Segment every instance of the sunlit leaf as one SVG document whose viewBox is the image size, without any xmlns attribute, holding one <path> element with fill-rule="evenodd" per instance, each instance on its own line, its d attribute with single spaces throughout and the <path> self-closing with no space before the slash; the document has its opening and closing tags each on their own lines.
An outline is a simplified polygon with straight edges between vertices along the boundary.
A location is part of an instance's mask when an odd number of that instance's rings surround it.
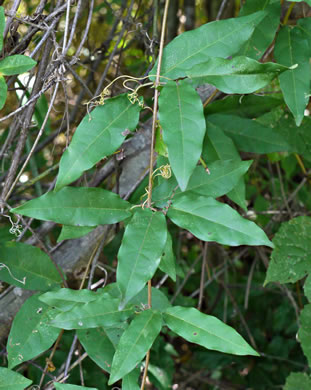
<svg viewBox="0 0 311 390">
<path fill-rule="evenodd" d="M 57 338 L 59 333 L 59 330 L 50 326 L 49 325 L 50 320 L 54 318 L 57 312 L 56 310 L 39 301 L 38 298 L 39 295 L 35 295 L 29 298 L 28 298 L 14 318 L 8 339 L 7 345 L 9 368 L 12 368 L 21 363 L 36 357 L 36 356 L 50 348 Z"/>
<path fill-rule="evenodd" d="M 204 314 L 194 308 L 188 308 L 179 306 L 175 306 L 168 309 L 163 313 L 163 317 L 166 324 L 170 329 L 180 336 L 193 343 L 198 344 L 208 349 L 216 350 L 222 352 L 238 355 L 250 355 L 259 356 L 257 352 L 232 328 L 215 317 Z"/>
<path fill-rule="evenodd" d="M 18 242 L 9 241 L 0 243 L 0 280 L 25 289 L 46 291 L 54 287 L 60 286 L 62 280 L 55 266 L 49 256 L 42 251 L 37 247 Z"/>
<path fill-rule="evenodd" d="M 50 220 L 62 224 L 78 226 L 88 226 L 93 227 L 100 224 L 112 224 L 123 220 L 132 214 L 129 211 L 130 204 L 122 199 L 116 194 L 99 188 L 78 187 L 64 187 L 61 191 L 55 192 L 49 192 L 38 198 L 29 201 L 10 211 L 18 214 L 25 215 L 34 218 L 44 220 Z"/>
<path fill-rule="evenodd" d="M 112 384 L 123 377 L 134 369 L 139 362 L 143 359 L 147 352 L 151 347 L 155 339 L 160 332 L 162 325 L 162 318 L 161 314 L 150 309 L 137 314 L 129 326 L 122 335 L 112 362 L 111 375 L 108 383 Z"/>
</svg>

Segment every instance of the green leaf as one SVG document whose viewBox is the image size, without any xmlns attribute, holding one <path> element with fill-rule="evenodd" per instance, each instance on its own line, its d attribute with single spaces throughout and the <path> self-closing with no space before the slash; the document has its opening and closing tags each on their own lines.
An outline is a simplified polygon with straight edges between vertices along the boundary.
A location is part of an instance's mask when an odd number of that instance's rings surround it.
<svg viewBox="0 0 311 390">
<path fill-rule="evenodd" d="M 2 367 L 0 367 L 0 389 L 3 390 L 23 390 L 27 387 L 31 385 L 32 381 L 26 378 L 18 373 L 6 368 Z"/>
<path fill-rule="evenodd" d="M 300 328 L 298 334 L 298 338 L 301 344 L 301 346 L 305 356 L 307 357 L 309 365 L 311 364 L 311 304 L 306 304 L 300 314 Z"/>
<path fill-rule="evenodd" d="M 289 377 L 287 378 L 284 390 L 309 390 L 311 387 L 311 378 L 304 373 L 291 373 Z"/>
<path fill-rule="evenodd" d="M 186 71 L 190 69 L 195 65 L 205 61 L 210 57 L 219 57 L 226 58 L 238 52 L 243 44 L 249 39 L 253 32 L 255 27 L 266 15 L 265 11 L 261 11 L 248 16 L 217 21 L 208 23 L 194 30 L 186 32 L 178 36 L 164 48 L 161 70 L 161 75 L 173 79 L 175 79 L 186 76 Z M 156 74 L 157 62 L 150 72 L 152 76 Z"/>
<path fill-rule="evenodd" d="M 244 4 L 239 15 L 242 16 L 246 16 L 261 10 L 265 10 L 266 12 L 265 16 L 261 22 L 256 26 L 252 35 L 243 46 L 240 51 L 239 54 L 259 60 L 261 58 L 268 47 L 272 42 L 280 22 L 280 12 L 281 8 L 279 0 L 247 0 Z"/>
<path fill-rule="evenodd" d="M 5 16 L 4 9 L 1 5 L 0 8 L 0 51 L 2 51 L 3 45 L 3 35 L 5 27 Z M 1 92 L 0 94 L 1 96 Z"/>
<path fill-rule="evenodd" d="M 287 1 L 294 2 L 300 2 L 304 1 L 306 3 L 310 6 L 311 6 L 311 0 L 289 0 Z"/>
<path fill-rule="evenodd" d="M 162 312 L 166 310 L 167 308 L 171 306 L 171 305 L 168 299 L 164 293 L 160 290 L 152 287 L 152 308 L 157 311 Z M 133 306 L 134 305 L 135 305 L 135 309 L 140 310 L 142 309 L 143 305 L 145 305 L 148 300 L 148 288 L 146 285 L 143 290 L 138 293 L 135 297 L 130 300 L 129 305 Z"/>
<path fill-rule="evenodd" d="M 284 25 L 279 32 L 276 41 L 274 53 L 277 61 L 282 64 L 290 67 L 298 63 L 298 67 L 283 73 L 279 77 L 281 89 L 283 93 L 285 102 L 294 116 L 296 121 L 297 126 L 299 126 L 304 116 L 304 112 L 309 100 L 311 76 L 309 62 L 309 44 L 307 39 L 303 39 L 299 27 L 292 28 Z"/>
<path fill-rule="evenodd" d="M 198 344 L 208 349 L 215 350 L 226 353 L 230 353 L 236 355 L 248 355 L 259 356 L 259 354 L 232 328 L 215 317 L 204 314 L 194 308 L 188 308 L 179 306 L 175 306 L 168 309 L 163 313 L 163 317 L 166 324 L 171 330 L 190 342 Z"/>
<path fill-rule="evenodd" d="M 129 210 L 130 204 L 120 198 L 117 194 L 99 188 L 79 187 L 81 188 L 71 187 L 67 187 L 58 192 L 49 192 L 42 196 L 32 200 L 10 211 L 12 212 L 42 220 L 48 220 L 67 225 L 82 226 L 88 226 L 93 227 L 100 224 L 113 224 L 122 221 L 131 215 Z"/>
<path fill-rule="evenodd" d="M 0 280 L 25 289 L 45 291 L 60 285 L 62 280 L 52 261 L 47 254 L 46 254 L 37 247 L 32 246 L 22 243 L 10 241 L 6 242 L 0 243 Z"/>
<path fill-rule="evenodd" d="M 162 90 L 159 100 L 159 117 L 163 131 L 163 138 L 168 150 L 168 156 L 171 167 L 177 179 L 180 188 L 184 191 L 199 159 L 201 154 L 203 141 L 206 128 L 203 112 L 203 106 L 199 96 L 192 86 L 185 81 L 168 83 Z"/>
<path fill-rule="evenodd" d="M 123 377 L 134 369 L 139 362 L 143 359 L 147 352 L 151 347 L 155 339 L 161 331 L 162 323 L 162 315 L 159 313 L 150 309 L 137 314 L 136 316 L 122 335 L 112 362 L 111 375 L 108 384 L 112 384 Z"/>
<path fill-rule="evenodd" d="M 205 83 L 209 83 L 213 85 L 221 91 L 230 94 L 246 94 L 254 92 L 266 86 L 277 76 L 290 68 L 278 64 L 269 62 L 265 63 L 261 63 L 247 57 L 239 56 L 232 59 L 227 59 L 212 57 L 186 71 L 187 76 L 194 80 L 200 79 L 200 84 Z"/>
<path fill-rule="evenodd" d="M 93 231 L 95 227 L 83 226 L 76 226 L 64 225 L 62 228 L 61 232 L 56 242 L 60 242 L 64 240 L 80 238 L 81 237 L 88 234 L 89 232 Z"/>
<path fill-rule="evenodd" d="M 63 288 L 56 290 L 47 292 L 43 294 L 39 297 L 39 300 L 50 306 L 57 308 L 57 310 L 65 312 L 71 310 L 74 306 L 91 302 L 102 298 L 102 294 L 98 292 L 91 291 L 86 289 L 78 290 L 74 290 L 67 288 Z"/>
<path fill-rule="evenodd" d="M 137 125 L 139 117 L 140 107 L 137 103 L 133 104 L 129 101 L 127 94 L 123 94 L 114 98 L 108 99 L 103 106 L 98 106 L 89 114 L 84 117 L 75 132 L 69 147 L 64 153 L 61 159 L 59 171 L 55 189 L 57 191 L 80 177 L 83 172 L 93 167 L 99 161 L 105 157 L 110 155 L 118 149 L 125 139 L 128 130 L 134 130 Z"/>
<path fill-rule="evenodd" d="M 309 44 L 309 55 L 311 55 L 311 18 L 309 17 L 305 17 L 307 18 L 302 18 L 297 21 L 297 27 L 299 28 L 304 39 L 307 39 Z"/>
<path fill-rule="evenodd" d="M 55 382 L 53 382 L 53 386 L 54 385 L 56 390 L 79 390 L 83 389 L 88 390 L 97 390 L 96 388 L 92 387 L 81 386 L 70 384 L 63 384 Z"/>
<path fill-rule="evenodd" d="M 100 327 L 101 328 L 92 329 L 78 330 L 77 333 L 80 342 L 90 358 L 100 367 L 107 372 L 110 373 L 111 366 L 113 357 L 115 350 L 114 346 L 110 340 L 104 328 Z"/>
<path fill-rule="evenodd" d="M 22 55 L 16 54 L 18 55 L 13 55 L 0 60 L 0 75 L 8 76 L 13 75 L 20 74 L 26 72 L 34 67 L 37 63 L 36 61 L 29 57 Z"/>
<path fill-rule="evenodd" d="M 261 245 L 274 246 L 267 237 L 262 229 L 261 229 L 253 222 L 243 218 L 236 211 L 226 204 L 219 202 L 212 198 L 187 194 L 174 201 L 168 211 L 168 217 L 177 225 L 189 231 L 198 238 L 204 241 L 215 241 L 222 244 L 234 246 L 243 245 Z"/>
<path fill-rule="evenodd" d="M 266 127 L 253 120 L 245 118 L 241 118 L 237 116 L 229 115 L 214 114 L 207 117 L 207 126 L 208 130 L 210 122 L 224 131 L 226 135 L 232 138 L 238 149 L 245 152 L 250 152 L 259 154 L 262 153 L 269 153 L 290 150 L 290 146 L 281 134 L 274 130 L 270 127 Z"/>
<path fill-rule="evenodd" d="M 189 181 L 187 188 L 183 193 L 178 189 L 176 191 L 177 182 L 173 176 L 168 180 L 162 182 L 159 186 L 155 188 L 153 200 L 155 201 L 157 206 L 163 205 L 163 201 L 171 199 L 177 199 L 181 194 L 193 193 L 200 195 L 217 198 L 226 194 L 236 187 L 239 182 L 241 177 L 245 174 L 253 161 L 241 161 L 237 159 L 234 160 L 217 160 L 208 165 L 209 173 L 201 166 L 196 167 Z"/>
<path fill-rule="evenodd" d="M 0 110 L 2 109 L 6 101 L 7 95 L 7 85 L 4 77 L 0 75 Z"/>
<path fill-rule="evenodd" d="M 205 115 L 209 115 L 219 113 L 224 114 L 235 115 L 252 119 L 268 112 L 284 103 L 283 99 L 267 96 L 259 96 L 252 94 L 254 95 L 248 95 L 242 96 L 233 95 L 227 96 L 221 100 L 217 100 L 207 105 L 204 109 Z"/>
<path fill-rule="evenodd" d="M 170 233 L 168 231 L 167 236 L 167 238 L 166 243 L 164 248 L 164 252 L 161 258 L 160 262 L 159 267 L 163 272 L 168 274 L 173 281 L 176 282 L 176 272 L 175 261 L 175 257 L 172 244 L 172 238 Z"/>
<path fill-rule="evenodd" d="M 222 130 L 222 129 L 216 126 L 211 123 L 208 123 L 208 130 L 204 140 L 203 153 L 203 157 L 207 163 L 217 160 L 234 160 L 241 161 L 240 156 L 231 138 L 227 137 Z M 227 196 L 245 210 L 246 209 L 245 192 L 245 184 L 243 178 L 239 178 L 237 185 L 227 194 Z"/>
<path fill-rule="evenodd" d="M 270 282 L 289 283 L 293 283 L 301 279 L 311 272 L 310 256 L 311 250 L 311 243 L 310 239 L 311 233 L 311 217 L 302 216 L 292 219 L 287 222 L 283 222 L 279 230 L 275 235 L 272 241 L 273 241 L 275 247 L 271 255 L 271 259 L 267 273 L 265 283 L 265 285 Z"/>
<path fill-rule="evenodd" d="M 71 308 L 71 310 L 60 313 L 50 322 L 52 326 L 63 329 L 83 329 L 101 327 L 101 326 L 106 327 L 116 326 L 120 323 L 124 321 L 132 314 L 133 310 L 131 307 L 123 310 L 118 310 L 118 306 L 120 301 L 119 299 L 110 299 L 105 295 L 100 299 L 82 304 L 76 305 Z"/>
<path fill-rule="evenodd" d="M 138 384 L 138 379 L 140 375 L 140 371 L 139 369 L 135 369 L 123 377 L 122 382 L 122 390 L 140 390 L 140 388 Z"/>
<path fill-rule="evenodd" d="M 36 356 L 50 348 L 57 338 L 59 333 L 59 330 L 50 326 L 49 325 L 50 320 L 53 319 L 57 311 L 38 300 L 39 295 L 34 295 L 26 300 L 14 318 L 8 339 L 7 346 L 9 368 L 12 368 L 21 363 L 36 357 Z"/>
<path fill-rule="evenodd" d="M 121 246 L 118 255 L 117 279 L 117 283 L 122 295 L 122 299 L 121 306 L 126 304 L 132 298 L 141 291 L 149 279 L 151 279 L 159 265 L 161 256 L 166 242 L 167 234 L 166 221 L 164 215 L 160 212 L 153 212 L 149 209 L 138 209 L 126 227 Z"/>
</svg>

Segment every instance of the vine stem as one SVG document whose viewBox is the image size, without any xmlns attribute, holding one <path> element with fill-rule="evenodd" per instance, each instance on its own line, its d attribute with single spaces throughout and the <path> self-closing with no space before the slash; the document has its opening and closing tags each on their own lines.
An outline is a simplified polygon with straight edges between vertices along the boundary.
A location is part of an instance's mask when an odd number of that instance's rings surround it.
<svg viewBox="0 0 311 390">
<path fill-rule="evenodd" d="M 153 180 L 152 177 L 153 173 L 154 157 L 154 153 L 155 135 L 157 118 L 158 102 L 159 93 L 158 88 L 160 84 L 160 76 L 162 60 L 164 44 L 166 26 L 168 11 L 169 4 L 169 0 L 166 0 L 165 3 L 163 16 L 161 33 L 159 50 L 157 70 L 155 82 L 154 102 L 153 109 L 152 127 L 151 140 L 150 153 L 149 176 L 148 188 L 147 207 L 151 209 L 152 195 Z M 145 366 L 142 380 L 141 385 L 141 390 L 144 390 L 147 376 L 150 357 L 150 349 L 146 355 Z M 152 300 L 151 279 L 148 282 L 148 307 L 151 308 L 152 304 Z"/>
</svg>

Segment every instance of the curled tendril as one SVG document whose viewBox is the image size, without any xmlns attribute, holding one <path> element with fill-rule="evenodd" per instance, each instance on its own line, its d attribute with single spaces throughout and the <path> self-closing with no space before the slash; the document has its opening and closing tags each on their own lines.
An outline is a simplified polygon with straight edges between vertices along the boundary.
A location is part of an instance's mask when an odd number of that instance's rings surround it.
<svg viewBox="0 0 311 390">
<path fill-rule="evenodd" d="M 9 229 L 9 233 L 12 234 L 14 234 L 16 237 L 20 237 L 22 233 L 21 228 L 22 230 L 23 226 L 19 224 L 19 218 L 15 223 L 10 216 L 5 214 L 2 215 L 7 218 L 8 218 L 11 224 L 11 228 Z"/>
</svg>

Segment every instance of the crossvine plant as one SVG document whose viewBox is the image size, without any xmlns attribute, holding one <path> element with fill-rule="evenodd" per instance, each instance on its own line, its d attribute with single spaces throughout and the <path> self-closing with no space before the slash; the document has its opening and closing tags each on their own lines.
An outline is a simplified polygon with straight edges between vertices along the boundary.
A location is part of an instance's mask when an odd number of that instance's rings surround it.
<svg viewBox="0 0 311 390">
<path fill-rule="evenodd" d="M 62 238 L 83 236 L 99 225 L 124 224 L 125 230 L 118 253 L 116 281 L 94 292 L 83 285 L 78 291 L 65 287 L 64 275 L 41 249 L 20 242 L 10 241 L 0 244 L 1 254 L 0 279 L 10 284 L 38 292 L 26 301 L 14 319 L 7 345 L 8 368 L 0 368 L 0 384 L 5 380 L 15 389 L 23 389 L 32 383 L 12 369 L 48 350 L 60 338 L 63 330 L 76 330 L 77 337 L 90 358 L 109 375 L 109 385 L 116 385 L 122 380 L 122 390 L 144 389 L 150 356 L 149 352 L 161 331 L 168 329 L 187 340 L 209 349 L 231 354 L 261 356 L 234 329 L 213 316 L 207 315 L 192 307 L 172 306 L 161 288 L 153 288 L 151 280 L 158 268 L 176 281 L 176 269 L 171 236 L 167 226 L 169 221 L 203 241 L 230 246 L 249 245 L 262 245 L 279 248 L 278 242 L 272 243 L 262 229 L 252 221 L 241 216 L 237 209 L 224 202 L 224 195 L 242 209 L 246 210 L 244 176 L 252 164 L 252 160 L 242 161 L 238 151 L 262 154 L 278 152 L 309 153 L 308 118 L 303 118 L 310 94 L 310 56 L 311 18 L 302 18 L 295 27 L 281 26 L 275 41 L 274 58 L 277 62 L 259 62 L 274 39 L 280 23 L 280 2 L 276 0 L 264 1 L 246 1 L 238 18 L 210 22 L 195 30 L 181 34 L 163 49 L 167 3 L 164 15 L 162 38 L 158 60 L 149 74 L 149 82 L 142 85 L 139 78 L 124 76 L 123 84 L 129 91 L 109 99 L 109 87 L 105 88 L 96 101 L 90 102 L 89 111 L 77 128 L 69 146 L 62 156 L 54 190 L 10 210 L 14 214 L 62 224 Z M 146 109 L 142 92 L 147 85 L 155 89 L 149 182 L 139 204 L 132 204 L 113 192 L 102 188 L 76 187 L 69 185 L 102 159 L 117 152 L 124 142 L 136 130 L 141 112 Z M 285 126 L 272 128 L 254 119 L 251 114 L 239 114 L 245 105 L 263 115 L 285 102 L 293 118 L 291 124 L 297 130 L 294 135 Z M 205 108 L 195 87 L 206 83 L 211 84 L 224 94 L 232 95 Z M 263 88 L 269 88 L 277 77 L 283 97 L 278 98 L 250 95 Z M 276 257 L 273 258 L 266 281 L 280 281 L 280 270 L 274 271 Z M 284 276 L 284 282 L 295 282 L 306 275 L 308 270 L 289 278 Z M 76 389 L 80 387 L 54 382 L 56 390 Z M 310 298 L 309 279 L 306 297 Z M 309 304 L 303 315 L 309 315 Z M 154 148 L 158 153 L 154 162 Z M 138 87 L 127 87 L 130 82 Z"/>
</svg>

